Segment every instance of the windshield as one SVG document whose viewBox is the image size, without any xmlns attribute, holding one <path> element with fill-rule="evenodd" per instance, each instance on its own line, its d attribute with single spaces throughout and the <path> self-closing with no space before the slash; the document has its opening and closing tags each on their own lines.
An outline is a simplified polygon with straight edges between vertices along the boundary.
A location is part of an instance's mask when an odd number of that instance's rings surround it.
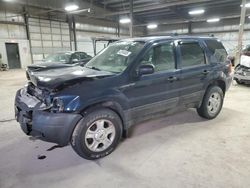
<svg viewBox="0 0 250 188">
<path fill-rule="evenodd" d="M 109 45 L 108 47 L 104 49 L 91 60 L 86 65 L 87 68 L 89 68 L 102 71 L 106 71 L 110 72 L 119 73 L 125 70 L 131 62 L 136 56 L 144 46 L 144 42 L 124 41 L 119 41 Z"/>
<path fill-rule="evenodd" d="M 70 61 L 71 54 L 69 53 L 55 53 L 57 54 L 52 54 L 47 56 L 44 60 L 46 62 L 55 62 L 59 63 L 57 62 L 65 63 L 69 63 Z"/>
</svg>

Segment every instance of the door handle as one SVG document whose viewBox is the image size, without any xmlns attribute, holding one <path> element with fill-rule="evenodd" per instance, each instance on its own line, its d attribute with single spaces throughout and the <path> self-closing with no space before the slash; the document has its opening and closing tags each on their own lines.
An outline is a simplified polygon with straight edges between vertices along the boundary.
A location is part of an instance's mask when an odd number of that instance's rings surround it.
<svg viewBox="0 0 250 188">
<path fill-rule="evenodd" d="M 179 80 L 178 79 L 178 78 L 174 76 L 170 76 L 167 80 L 171 82 Z"/>
<path fill-rule="evenodd" d="M 206 75 L 211 71 L 206 70 L 203 70 L 202 74 L 203 73 L 205 75 Z"/>
</svg>

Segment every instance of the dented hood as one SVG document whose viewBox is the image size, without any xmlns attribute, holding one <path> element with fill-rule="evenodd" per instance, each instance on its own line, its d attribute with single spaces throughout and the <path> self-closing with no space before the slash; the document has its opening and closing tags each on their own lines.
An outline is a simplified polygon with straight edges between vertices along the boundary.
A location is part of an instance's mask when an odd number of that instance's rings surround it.
<svg viewBox="0 0 250 188">
<path fill-rule="evenodd" d="M 75 67 L 70 67 L 58 69 L 50 69 L 46 71 L 36 72 L 28 72 L 30 79 L 31 82 L 36 86 L 40 88 L 53 89 L 61 89 L 70 85 L 73 85 L 80 82 L 90 80 L 98 79 L 113 75 L 115 74 L 113 73 L 104 71 L 100 71 L 87 68 L 79 66 L 73 66 Z"/>
</svg>

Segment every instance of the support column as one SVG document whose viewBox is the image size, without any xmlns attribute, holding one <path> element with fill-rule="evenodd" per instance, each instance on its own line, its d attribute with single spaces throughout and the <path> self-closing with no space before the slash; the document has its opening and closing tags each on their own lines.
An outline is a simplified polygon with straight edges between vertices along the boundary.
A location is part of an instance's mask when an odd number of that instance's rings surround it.
<svg viewBox="0 0 250 188">
<path fill-rule="evenodd" d="M 191 35 L 192 33 L 192 22 L 188 22 L 188 34 Z"/>
<path fill-rule="evenodd" d="M 75 51 L 77 51 L 77 47 L 76 34 L 76 28 L 75 19 L 73 15 L 72 16 L 72 27 L 73 31 L 74 45 Z"/>
<path fill-rule="evenodd" d="M 26 7 L 23 7 L 23 10 L 24 14 L 23 14 L 25 26 L 26 31 L 26 35 L 27 39 L 29 42 L 29 46 L 31 58 L 31 62 L 32 64 L 34 63 L 33 60 L 32 46 L 31 45 L 30 33 L 29 29 L 28 16 Z"/>
<path fill-rule="evenodd" d="M 241 16 L 240 19 L 239 31 L 238 42 L 238 46 L 236 56 L 235 67 L 238 63 L 239 65 L 240 59 L 240 54 L 242 50 L 242 43 L 244 31 L 244 26 L 246 13 L 246 9 L 245 4 L 246 6 L 246 0 L 242 0 Z"/>
<path fill-rule="evenodd" d="M 130 23 L 129 28 L 130 36 L 132 39 L 133 35 L 133 0 L 130 0 Z"/>
</svg>

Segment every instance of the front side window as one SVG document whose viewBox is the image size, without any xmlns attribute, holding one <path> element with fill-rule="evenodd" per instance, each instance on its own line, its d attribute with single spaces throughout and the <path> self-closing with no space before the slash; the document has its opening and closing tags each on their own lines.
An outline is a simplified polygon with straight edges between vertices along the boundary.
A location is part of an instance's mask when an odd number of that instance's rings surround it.
<svg viewBox="0 0 250 188">
<path fill-rule="evenodd" d="M 173 47 L 173 43 L 171 42 L 163 44 L 162 44 L 151 48 L 146 54 L 140 64 L 150 64 L 154 65 L 155 69 L 155 72 L 157 72 L 175 69 L 175 61 Z"/>
<path fill-rule="evenodd" d="M 109 45 L 108 47 L 103 50 L 87 63 L 85 67 L 97 70 L 112 72 L 117 73 L 123 72 L 143 48 L 145 43 L 144 42 L 126 41 L 119 41 Z"/>
<path fill-rule="evenodd" d="M 190 67 L 195 66 L 201 65 L 205 64 L 205 56 L 203 50 L 200 46 L 198 42 L 189 42 L 185 43 L 181 43 L 180 45 L 181 57 L 181 62 L 182 68 Z"/>
</svg>

